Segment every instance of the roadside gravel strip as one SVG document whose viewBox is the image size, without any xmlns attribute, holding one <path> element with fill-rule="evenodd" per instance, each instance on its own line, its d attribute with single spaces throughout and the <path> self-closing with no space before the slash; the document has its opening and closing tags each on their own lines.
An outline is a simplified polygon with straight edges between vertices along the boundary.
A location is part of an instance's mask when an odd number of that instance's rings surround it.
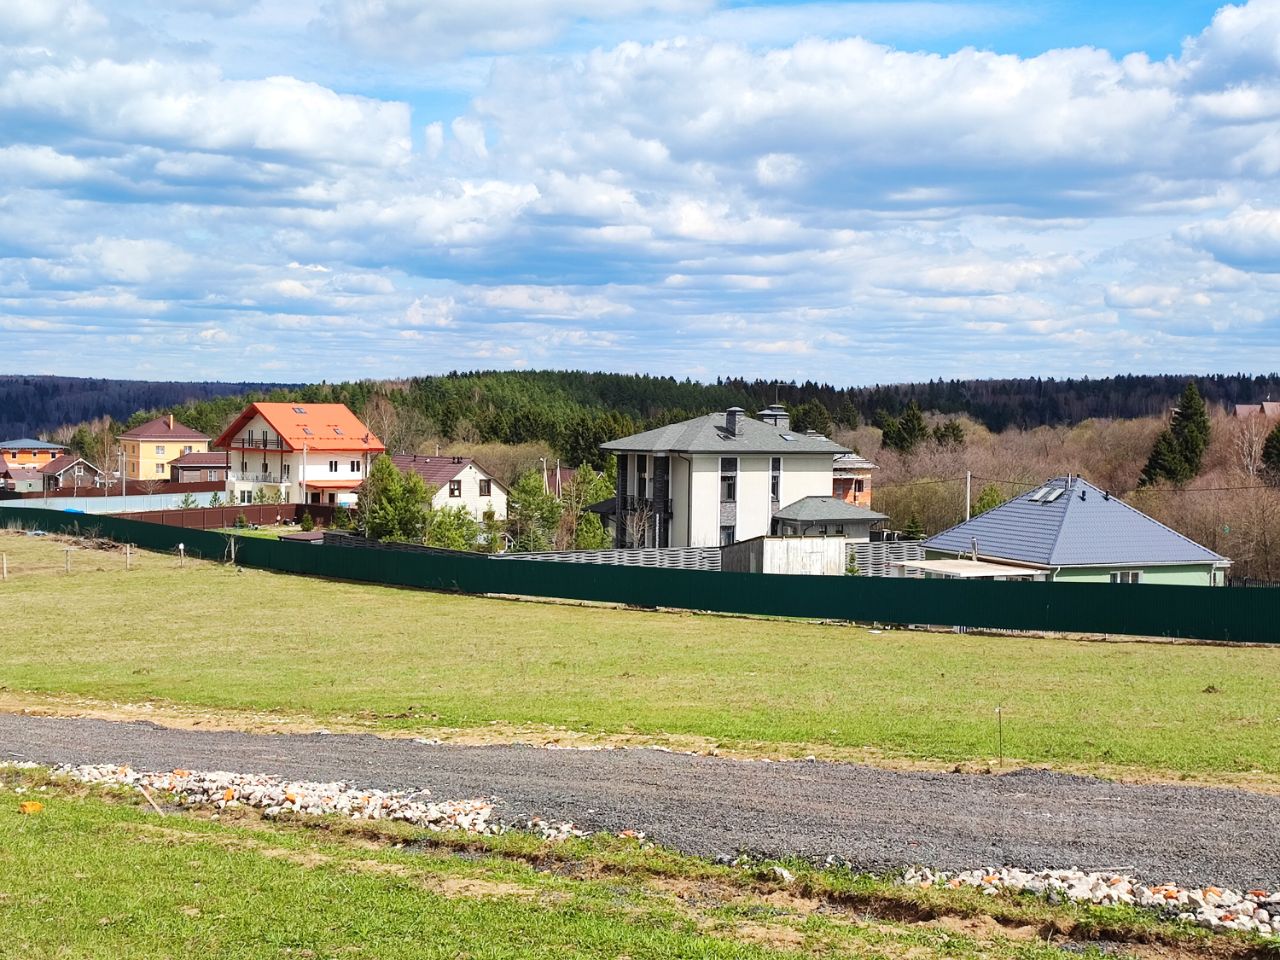
<svg viewBox="0 0 1280 960">
<path fill-rule="evenodd" d="M 768 857 L 795 855 L 818 861 L 834 856 L 864 871 L 886 871 L 917 864 L 953 872 L 1008 864 L 1030 869 L 1120 870 L 1152 882 L 1280 888 L 1280 798 L 1227 789 L 1124 785 L 1038 770 L 1017 771 L 998 776 L 890 771 L 851 764 L 745 761 L 644 750 L 563 750 L 516 746 L 465 747 L 361 735 L 268 735 L 180 730 L 135 723 L 0 714 L 0 760 L 53 764 L 117 763 L 148 770 L 193 769 L 235 771 L 317 781 L 341 780 L 386 790 L 429 789 L 436 798 L 496 797 L 494 819 L 513 823 L 537 816 L 593 831 L 639 830 L 653 840 L 687 853 L 719 858 L 746 852 Z"/>
</svg>

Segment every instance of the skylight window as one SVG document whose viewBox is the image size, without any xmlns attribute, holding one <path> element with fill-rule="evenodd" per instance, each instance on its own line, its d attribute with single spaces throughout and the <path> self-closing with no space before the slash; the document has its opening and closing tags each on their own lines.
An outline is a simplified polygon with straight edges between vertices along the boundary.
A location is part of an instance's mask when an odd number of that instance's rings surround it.
<svg viewBox="0 0 1280 960">
<path fill-rule="evenodd" d="M 308 427 L 305 426 L 302 428 L 304 435 L 313 436 L 313 431 Z"/>
<path fill-rule="evenodd" d="M 1040 502 L 1049 491 L 1051 489 L 1046 485 L 1034 491 L 1028 498 L 1029 501 L 1034 502 Z"/>
<path fill-rule="evenodd" d="M 1062 496 L 1066 492 L 1064 487 L 1054 489 L 1045 497 L 1043 502 L 1047 503 L 1051 503 Z"/>
<path fill-rule="evenodd" d="M 304 407 L 298 406 L 294 406 L 292 409 L 295 414 L 301 414 L 305 415 L 307 411 Z"/>
<path fill-rule="evenodd" d="M 344 436 L 342 429 L 339 427 L 335 426 L 332 428 L 335 435 L 340 436 Z"/>
<path fill-rule="evenodd" d="M 796 441 L 797 437 L 791 434 L 781 434 L 781 438 L 785 441 Z"/>
</svg>

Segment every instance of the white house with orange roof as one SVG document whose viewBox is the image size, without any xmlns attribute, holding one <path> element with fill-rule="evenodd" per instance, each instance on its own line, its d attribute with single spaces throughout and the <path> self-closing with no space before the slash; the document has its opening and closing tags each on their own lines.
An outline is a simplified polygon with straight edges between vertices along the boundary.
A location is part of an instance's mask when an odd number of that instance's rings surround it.
<svg viewBox="0 0 1280 960">
<path fill-rule="evenodd" d="M 285 403 L 255 403 L 248 405 L 214 442 L 214 448 L 228 451 L 227 491 L 232 503 L 252 503 L 259 489 L 279 496 L 284 503 L 354 504 L 372 460 L 386 450 L 381 441 L 344 404 Z"/>
</svg>

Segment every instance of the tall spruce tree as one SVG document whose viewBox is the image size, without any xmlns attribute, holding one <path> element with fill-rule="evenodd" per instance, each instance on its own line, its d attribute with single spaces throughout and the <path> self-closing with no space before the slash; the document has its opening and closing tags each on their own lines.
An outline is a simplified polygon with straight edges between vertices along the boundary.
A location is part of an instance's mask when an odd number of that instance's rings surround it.
<svg viewBox="0 0 1280 960">
<path fill-rule="evenodd" d="M 1271 483 L 1280 484 L 1280 424 L 1277 424 L 1270 432 L 1265 440 L 1261 457 L 1264 469 Z"/>
<path fill-rule="evenodd" d="M 1181 395 L 1169 427 L 1158 435 L 1138 485 L 1146 486 L 1162 481 L 1181 485 L 1193 479 L 1200 472 L 1210 433 L 1210 423 L 1205 403 L 1194 382 L 1189 382 Z"/>
</svg>

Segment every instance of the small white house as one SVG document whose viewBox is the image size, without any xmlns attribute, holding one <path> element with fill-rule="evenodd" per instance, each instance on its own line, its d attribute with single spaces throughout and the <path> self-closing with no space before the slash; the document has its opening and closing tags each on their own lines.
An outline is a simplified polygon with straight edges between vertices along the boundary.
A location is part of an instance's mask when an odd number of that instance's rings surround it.
<svg viewBox="0 0 1280 960">
<path fill-rule="evenodd" d="M 614 512 L 616 546 L 697 547 L 721 546 L 771 534 L 775 515 L 784 506 L 809 497 L 831 498 L 833 490 L 833 457 L 848 450 L 823 435 L 792 432 L 785 408 L 775 404 L 753 419 L 738 407 L 602 444 L 602 450 L 618 457 L 618 480 Z"/>
<path fill-rule="evenodd" d="M 463 506 L 476 520 L 482 520 L 487 511 L 492 510 L 495 517 L 500 520 L 507 518 L 508 489 L 473 459 L 468 457 L 393 455 L 392 460 L 401 471 L 417 473 L 428 486 L 436 488 L 432 503 L 436 509 Z"/>
</svg>

